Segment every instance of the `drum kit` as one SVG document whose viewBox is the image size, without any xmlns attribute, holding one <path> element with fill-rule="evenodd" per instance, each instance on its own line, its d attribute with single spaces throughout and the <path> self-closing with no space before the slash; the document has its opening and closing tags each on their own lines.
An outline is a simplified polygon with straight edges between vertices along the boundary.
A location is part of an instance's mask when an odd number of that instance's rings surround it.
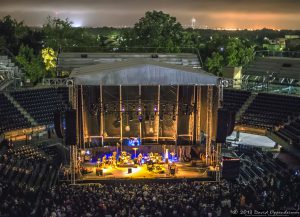
<svg viewBox="0 0 300 217">
<path fill-rule="evenodd" d="M 128 165 L 133 164 L 133 159 L 132 161 L 130 153 L 125 152 L 127 151 L 122 151 L 120 158 L 119 156 L 120 164 L 123 165 Z"/>
<path fill-rule="evenodd" d="M 148 156 L 145 157 L 145 161 L 153 164 L 154 163 L 159 164 L 163 164 L 164 162 L 163 163 L 163 158 L 160 154 L 156 153 L 153 154 L 151 151 Z"/>
<path fill-rule="evenodd" d="M 99 167 L 108 165 L 112 166 L 116 166 L 116 155 L 114 152 L 113 155 L 108 157 L 105 154 L 102 158 L 102 162 L 100 161 L 100 157 L 97 162 L 98 166 Z"/>
</svg>

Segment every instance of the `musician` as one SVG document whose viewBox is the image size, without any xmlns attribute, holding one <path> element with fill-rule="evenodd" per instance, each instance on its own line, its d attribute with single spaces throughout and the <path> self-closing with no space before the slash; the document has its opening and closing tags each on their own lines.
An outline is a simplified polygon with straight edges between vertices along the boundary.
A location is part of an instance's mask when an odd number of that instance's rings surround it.
<svg viewBox="0 0 300 217">
<path fill-rule="evenodd" d="M 107 160 L 106 156 L 105 154 L 102 158 L 102 163 L 105 164 L 106 164 Z"/>
<path fill-rule="evenodd" d="M 141 165 L 142 163 L 142 159 L 143 157 L 141 153 L 138 155 L 138 164 Z"/>
</svg>

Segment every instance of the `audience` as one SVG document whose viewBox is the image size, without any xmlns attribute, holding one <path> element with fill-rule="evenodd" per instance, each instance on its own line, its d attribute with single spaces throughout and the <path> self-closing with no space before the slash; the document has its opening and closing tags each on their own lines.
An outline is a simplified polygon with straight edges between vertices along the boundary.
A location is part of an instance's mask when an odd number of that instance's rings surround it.
<svg viewBox="0 0 300 217">
<path fill-rule="evenodd" d="M 184 180 L 164 181 L 166 180 L 140 181 L 131 181 L 123 182 L 113 181 L 108 184 L 70 185 L 66 183 L 61 183 L 48 188 L 34 187 L 22 183 L 8 182 L 1 178 L 0 185 L 0 216 L 14 217 L 21 216 L 58 217 L 89 217 L 93 216 L 98 217 L 117 217 L 128 216 L 132 217 L 173 216 L 229 216 L 241 210 L 251 210 L 298 211 L 300 208 L 300 187 L 296 175 L 291 173 L 286 168 L 280 167 L 275 171 L 265 170 L 261 177 L 254 176 L 247 179 L 240 177 L 234 180 L 223 180 L 219 183 L 213 182 L 203 182 Z M 243 158 L 256 159 L 251 162 L 252 166 L 255 164 L 263 166 L 258 158 L 261 154 L 256 151 L 244 153 Z M 4 164 L 1 164 L 1 171 L 5 170 Z M 246 167 L 241 167 L 241 169 L 250 168 L 247 162 Z M 263 154 L 261 158 L 270 161 Z M 2 162 L 9 161 L 6 157 Z M 46 173 L 45 176 L 45 181 L 47 180 Z"/>
</svg>

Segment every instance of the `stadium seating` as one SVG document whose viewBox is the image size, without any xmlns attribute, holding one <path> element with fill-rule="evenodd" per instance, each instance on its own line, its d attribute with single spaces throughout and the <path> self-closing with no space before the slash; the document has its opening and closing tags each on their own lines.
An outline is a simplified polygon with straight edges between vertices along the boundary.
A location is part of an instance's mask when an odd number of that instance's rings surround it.
<svg viewBox="0 0 300 217">
<path fill-rule="evenodd" d="M 248 75 L 260 76 L 264 76 L 272 74 L 277 78 L 287 78 L 300 80 L 300 60 L 299 58 L 295 58 L 273 57 L 269 57 L 267 58 L 255 58 L 257 59 L 243 70 L 243 74 Z"/>
<path fill-rule="evenodd" d="M 33 145 L 21 146 L 7 150 L 3 153 L 1 153 L 0 164 L 0 180 L 4 180 L 9 182 L 13 182 L 16 184 L 25 184 L 35 188 L 40 188 L 43 184 L 47 184 L 47 187 L 50 187 L 54 182 L 58 175 L 58 168 L 60 160 L 58 156 L 58 152 L 55 146 L 51 146 L 47 143 L 42 143 Z"/>
<path fill-rule="evenodd" d="M 2 90 L 9 86 L 13 81 L 14 78 L 21 78 L 22 76 L 22 72 L 18 67 L 8 56 L 4 55 L 0 55 L 0 90 Z"/>
<path fill-rule="evenodd" d="M 299 118 L 294 121 L 280 129 L 276 132 L 275 133 L 283 139 L 290 143 L 291 144 L 295 145 L 299 145 L 300 143 L 300 118 Z"/>
<path fill-rule="evenodd" d="M 16 129 L 26 128 L 30 127 L 30 123 L 14 106 L 6 97 L 3 93 L 0 93 L 0 121 L 0 133 L 3 132 L 10 131 Z"/>
<path fill-rule="evenodd" d="M 62 110 L 66 108 L 67 104 L 68 88 L 57 88 L 59 89 L 51 88 L 44 88 L 42 89 L 34 89 L 23 91 L 19 91 L 11 92 L 11 94 L 24 109 L 33 117 L 35 121 L 39 124 L 45 125 L 53 123 L 53 115 L 56 110 Z"/>
<path fill-rule="evenodd" d="M 232 89 L 224 89 L 223 94 L 223 107 L 228 110 L 233 111 L 236 113 L 242 106 L 249 97 L 251 94 L 251 92 L 247 91 L 236 90 Z"/>
<path fill-rule="evenodd" d="M 245 125 L 261 128 L 270 128 L 270 129 L 283 124 L 289 120 L 289 118 L 298 116 L 300 113 L 300 97 L 298 97 L 283 95 L 260 93 L 256 97 L 252 103 L 248 108 L 241 118 L 240 124 Z"/>
</svg>

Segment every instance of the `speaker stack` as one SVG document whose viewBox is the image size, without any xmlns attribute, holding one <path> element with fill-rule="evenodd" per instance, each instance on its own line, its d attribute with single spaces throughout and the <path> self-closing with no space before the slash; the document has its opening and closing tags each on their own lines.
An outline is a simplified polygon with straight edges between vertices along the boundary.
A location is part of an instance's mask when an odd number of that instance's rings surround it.
<svg viewBox="0 0 300 217">
<path fill-rule="evenodd" d="M 68 146 L 76 145 L 76 110 L 72 109 L 65 112 L 66 127 L 65 134 L 65 144 Z M 56 134 L 58 138 L 64 138 L 63 134 L 62 119 L 62 112 L 58 111 L 54 113 L 54 125 Z"/>
<path fill-rule="evenodd" d="M 233 130 L 234 130 L 235 120 L 235 113 L 223 108 L 219 109 L 218 110 L 218 116 L 217 129 L 216 142 L 219 143 L 225 143 L 226 141 L 226 137 L 232 134 Z"/>
<path fill-rule="evenodd" d="M 55 132 L 57 136 L 57 137 L 62 139 L 63 138 L 62 127 L 62 120 L 61 113 L 62 112 L 58 111 L 56 113 L 55 111 L 54 118 L 54 124 Z"/>
<path fill-rule="evenodd" d="M 66 135 L 66 145 L 69 146 L 76 145 L 76 110 L 72 109 L 73 110 L 66 111 Z"/>
<path fill-rule="evenodd" d="M 103 169 L 101 169 L 97 168 L 96 171 L 96 175 L 99 176 L 103 176 Z"/>
</svg>

